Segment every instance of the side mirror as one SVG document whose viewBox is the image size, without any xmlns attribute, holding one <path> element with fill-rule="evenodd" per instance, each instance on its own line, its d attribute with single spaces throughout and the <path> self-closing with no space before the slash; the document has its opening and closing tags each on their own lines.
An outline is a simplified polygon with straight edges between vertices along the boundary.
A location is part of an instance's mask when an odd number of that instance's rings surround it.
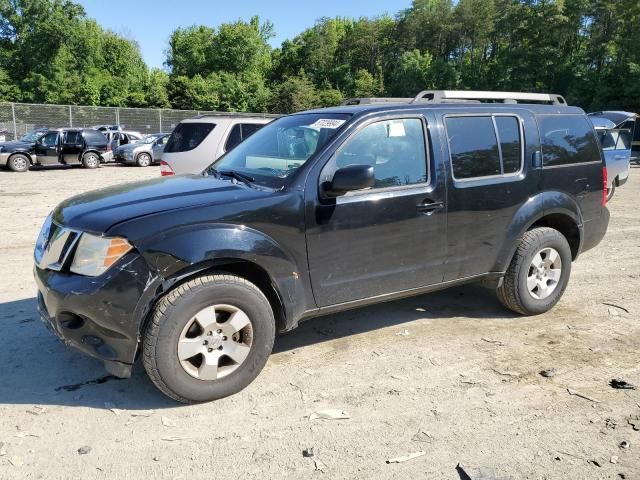
<svg viewBox="0 0 640 480">
<path fill-rule="evenodd" d="M 333 179 L 328 184 L 324 192 L 331 196 L 339 196 L 351 191 L 361 190 L 373 187 L 375 182 L 373 166 L 368 165 L 352 165 L 338 169 L 334 174 Z"/>
</svg>

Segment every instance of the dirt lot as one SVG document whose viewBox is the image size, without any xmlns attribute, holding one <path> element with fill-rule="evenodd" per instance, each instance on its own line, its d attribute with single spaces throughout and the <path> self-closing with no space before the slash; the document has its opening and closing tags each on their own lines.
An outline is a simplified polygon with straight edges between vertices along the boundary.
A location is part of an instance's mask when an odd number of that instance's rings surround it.
<svg viewBox="0 0 640 480">
<path fill-rule="evenodd" d="M 490 292 L 478 287 L 465 287 L 309 321 L 298 330 L 277 340 L 276 351 L 258 379 L 242 393 L 215 403 L 186 407 L 165 400 L 154 388 L 139 366 L 130 380 L 109 380 L 100 363 L 64 348 L 37 320 L 31 253 L 42 220 L 58 202 L 73 194 L 111 184 L 159 176 L 158 169 L 108 166 L 92 172 L 80 169 L 0 174 L 0 212 L 4 233 L 0 239 L 0 414 L 0 479 L 47 478 L 320 478 L 414 478 L 459 479 L 455 466 L 460 463 L 472 478 L 581 479 L 640 479 L 640 435 L 627 420 L 640 414 L 640 390 L 615 390 L 607 384 L 616 377 L 640 386 L 640 213 L 640 168 L 633 168 L 631 181 L 618 190 L 610 206 L 613 220 L 603 244 L 579 258 L 564 298 L 552 312 L 535 318 L 520 318 L 504 310 Z M 311 413 L 326 408 L 344 409 L 352 418 L 341 420 L 309 420 Z M 386 464 L 387 459 L 424 451 L 424 455 L 399 464 Z M 302 450 L 313 446 L 314 457 L 304 459 Z M 554 368 L 553 378 L 543 378 L 540 370 Z M 631 448 L 618 447 L 625 440 Z M 86 455 L 77 451 L 90 446 Z"/>
</svg>

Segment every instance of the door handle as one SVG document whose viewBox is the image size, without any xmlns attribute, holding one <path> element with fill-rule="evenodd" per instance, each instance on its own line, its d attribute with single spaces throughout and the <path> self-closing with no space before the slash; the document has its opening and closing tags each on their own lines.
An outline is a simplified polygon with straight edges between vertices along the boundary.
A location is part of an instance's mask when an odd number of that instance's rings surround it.
<svg viewBox="0 0 640 480">
<path fill-rule="evenodd" d="M 419 213 L 427 215 L 431 215 L 436 211 L 444 208 L 444 202 L 435 202 L 428 200 L 426 200 L 420 204 L 418 204 L 416 208 Z"/>
</svg>

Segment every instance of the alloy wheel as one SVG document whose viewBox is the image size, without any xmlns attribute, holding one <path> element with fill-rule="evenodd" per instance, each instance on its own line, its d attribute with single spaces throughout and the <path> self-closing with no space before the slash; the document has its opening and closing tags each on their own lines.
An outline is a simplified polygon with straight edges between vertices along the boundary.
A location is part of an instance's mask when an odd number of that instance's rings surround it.
<svg viewBox="0 0 640 480">
<path fill-rule="evenodd" d="M 533 258 L 528 271 L 527 280 L 527 288 L 530 294 L 536 299 L 542 300 L 547 298 L 554 292 L 558 285 L 562 274 L 562 262 L 560 254 L 554 248 L 548 247 L 539 251 Z"/>
<path fill-rule="evenodd" d="M 250 319 L 245 312 L 235 306 L 223 304 L 217 304 L 201 310 L 188 321 L 183 330 L 178 341 L 177 350 L 178 358 L 183 369 L 194 378 L 205 381 L 217 380 L 231 374 L 241 366 L 249 354 L 253 341 L 253 327 Z"/>
</svg>

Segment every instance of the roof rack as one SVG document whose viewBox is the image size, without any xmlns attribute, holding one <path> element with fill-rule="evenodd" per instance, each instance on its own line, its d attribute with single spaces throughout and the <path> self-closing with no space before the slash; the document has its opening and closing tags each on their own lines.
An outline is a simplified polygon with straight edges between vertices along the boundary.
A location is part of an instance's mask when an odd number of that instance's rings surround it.
<svg viewBox="0 0 640 480">
<path fill-rule="evenodd" d="M 504 103 L 517 103 L 521 101 L 525 103 L 530 102 L 546 102 L 555 105 L 567 105 L 566 100 L 561 95 L 536 93 L 514 92 L 482 91 L 432 90 L 423 90 L 409 103 L 429 102 L 430 103 L 450 103 L 455 101 L 478 100 L 498 100 Z"/>
<path fill-rule="evenodd" d="M 209 113 L 203 113 L 189 118 L 193 119 L 209 117 L 227 117 L 231 116 L 236 117 L 243 117 L 266 118 L 278 118 L 283 115 L 277 114 L 258 113 L 236 112 L 211 112 Z"/>
<path fill-rule="evenodd" d="M 345 106 L 370 104 L 381 103 L 409 103 L 413 100 L 410 98 L 404 98 L 382 97 L 371 97 L 367 98 L 350 98 L 346 100 L 341 104 Z"/>
</svg>

